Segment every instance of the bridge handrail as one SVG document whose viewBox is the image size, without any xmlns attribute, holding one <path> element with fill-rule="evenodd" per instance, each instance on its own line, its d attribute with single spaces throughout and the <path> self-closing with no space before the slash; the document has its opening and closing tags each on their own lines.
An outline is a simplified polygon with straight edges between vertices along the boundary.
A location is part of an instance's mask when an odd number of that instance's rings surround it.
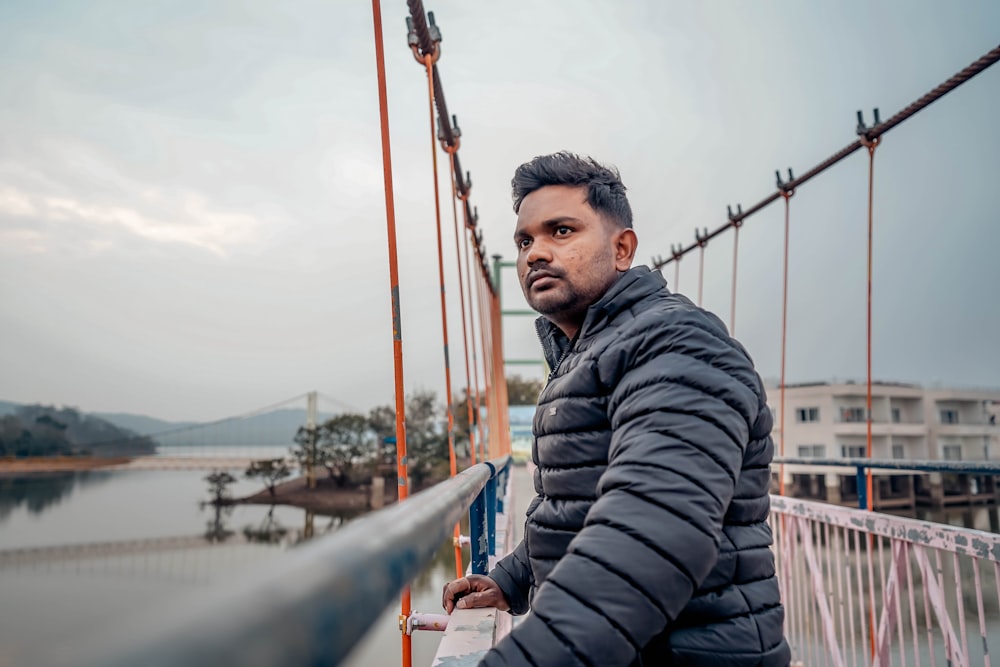
<svg viewBox="0 0 1000 667">
<path fill-rule="evenodd" d="M 996 563 L 1000 563 L 1000 535 L 970 528 L 961 528 L 939 523 L 833 505 L 827 503 L 774 495 L 770 495 L 770 509 L 773 514 L 793 516 L 805 519 L 812 523 L 826 524 L 852 530 L 861 530 L 874 535 L 987 560 Z"/>
<path fill-rule="evenodd" d="M 830 467 L 844 467 L 868 469 L 890 469 L 910 471 L 970 474 L 1000 475 L 1000 461 L 958 461 L 855 458 L 786 457 L 775 456 L 772 464 L 803 465 Z"/>
<path fill-rule="evenodd" d="M 442 543 L 453 534 L 454 526 L 488 485 L 508 468 L 509 456 L 470 467 L 456 476 L 390 507 L 354 520 L 339 531 L 299 546 L 286 556 L 218 586 L 175 600 L 156 614 L 132 621 L 129 628 L 118 626 L 111 635 L 96 637 L 74 657 L 73 664 L 119 666 L 129 665 L 207 667 L 222 664 L 269 667 L 276 665 L 336 665 L 342 660 L 401 591 L 430 562 Z"/>
</svg>

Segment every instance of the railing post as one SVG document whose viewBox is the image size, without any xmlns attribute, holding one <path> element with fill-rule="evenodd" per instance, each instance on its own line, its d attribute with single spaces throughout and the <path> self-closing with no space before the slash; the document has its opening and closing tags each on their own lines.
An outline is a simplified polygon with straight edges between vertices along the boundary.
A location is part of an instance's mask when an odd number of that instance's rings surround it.
<svg viewBox="0 0 1000 667">
<path fill-rule="evenodd" d="M 864 466 L 857 466 L 856 481 L 858 492 L 858 509 L 867 510 L 867 479 Z"/>
<path fill-rule="evenodd" d="M 498 485 L 496 497 L 496 512 L 500 514 L 504 513 L 504 498 L 506 494 L 507 486 L 507 482 L 510 465 L 509 462 L 500 472 L 498 476 Z"/>
<path fill-rule="evenodd" d="M 487 574 L 489 565 L 488 551 L 487 500 L 487 491 L 485 487 L 477 496 L 470 508 L 470 565 L 472 574 Z"/>
<path fill-rule="evenodd" d="M 486 495 L 486 503 L 488 547 L 488 554 L 492 556 L 496 554 L 496 524 L 497 502 L 497 479 L 498 475 L 496 473 L 487 483 L 485 491 Z"/>
</svg>

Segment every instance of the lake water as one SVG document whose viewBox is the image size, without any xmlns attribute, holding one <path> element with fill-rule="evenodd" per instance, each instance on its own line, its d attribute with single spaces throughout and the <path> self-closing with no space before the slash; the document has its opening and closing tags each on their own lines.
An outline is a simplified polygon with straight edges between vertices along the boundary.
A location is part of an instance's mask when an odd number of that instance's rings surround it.
<svg viewBox="0 0 1000 667">
<path fill-rule="evenodd" d="M 294 507 L 237 506 L 224 513 L 199 503 L 208 497 L 206 471 L 136 471 L 75 473 L 0 479 L 0 550 L 78 545 L 78 549 L 40 552 L 45 556 L 17 564 L 0 560 L 0 667 L 32 666 L 43 656 L 71 654 L 75 642 L 106 632 L 119 622 L 245 569 L 283 556 L 306 533 L 307 513 Z M 399 612 L 398 604 L 388 609 L 350 656 L 348 665 L 399 665 L 400 639 L 396 619 Z M 440 590 L 454 573 L 453 550 L 445 544 L 433 562 L 414 584 L 413 609 L 440 613 Z M 430 665 L 441 634 L 418 633 L 413 639 L 415 665 Z M 316 516 L 312 518 L 312 531 L 317 536 L 336 529 L 351 518 Z M 106 548 L 97 555 L 94 544 L 131 541 L 132 552 L 118 553 Z M 232 490 L 236 497 L 259 491 L 260 483 L 240 479 Z M 215 542 L 190 540 L 208 534 Z"/>
<path fill-rule="evenodd" d="M 224 577 L 284 556 L 308 531 L 309 518 L 303 510 L 288 507 L 236 506 L 226 513 L 200 503 L 209 496 L 204 471 L 133 471 L 73 473 L 0 479 L 0 667 L 17 667 L 38 664 L 40 655 L 70 653 L 79 640 L 101 634 L 124 619 L 144 613 L 154 606 L 219 581 Z M 384 612 L 345 663 L 351 667 L 400 664 L 400 635 L 397 628 L 398 601 Z M 455 573 L 451 546 L 446 543 L 412 587 L 413 609 L 426 612 L 440 612 L 440 590 Z M 997 507 L 981 507 L 937 510 L 917 509 L 917 518 L 998 533 Z M 2 559 L 12 549 L 91 545 L 125 541 L 146 543 L 130 553 L 94 553 L 83 548 L 12 565 Z M 441 634 L 428 632 L 413 636 L 414 666 L 430 665 Z M 316 536 L 335 530 L 353 517 L 313 517 L 311 530 Z M 529 475 L 515 475 L 515 494 L 521 517 L 531 494 Z M 235 496 L 247 495 L 261 489 L 258 482 L 239 480 L 232 490 Z M 190 540 L 208 534 L 216 542 Z"/>
</svg>

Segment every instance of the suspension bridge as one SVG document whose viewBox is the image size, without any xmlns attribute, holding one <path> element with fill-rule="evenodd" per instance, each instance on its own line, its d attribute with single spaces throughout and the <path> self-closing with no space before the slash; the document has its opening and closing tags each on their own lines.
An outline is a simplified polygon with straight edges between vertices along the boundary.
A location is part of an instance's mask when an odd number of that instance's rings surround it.
<svg viewBox="0 0 1000 667">
<path fill-rule="evenodd" d="M 680 289 L 682 261 L 697 258 L 692 300 L 716 308 L 706 293 L 706 255 L 723 246 L 730 266 L 727 325 L 737 334 L 741 257 L 740 235 L 754 217 L 775 203 L 783 209 L 779 282 L 781 286 L 777 397 L 772 396 L 779 456 L 774 467 L 776 495 L 772 497 L 772 529 L 787 618 L 786 629 L 796 665 L 879 665 L 939 660 L 956 665 L 990 664 L 990 647 L 1000 646 L 1000 536 L 984 531 L 901 518 L 874 512 L 880 474 L 893 467 L 936 474 L 1000 475 L 997 462 L 886 461 L 875 456 L 879 438 L 894 442 L 877 421 L 879 382 L 874 373 L 873 331 L 878 327 L 875 233 L 878 224 L 875 157 L 889 132 L 962 86 L 971 85 L 1000 59 L 998 46 L 884 120 L 876 108 L 867 120 L 859 111 L 851 142 L 806 170 L 776 172 L 775 188 L 750 205 L 730 204 L 720 227 L 698 227 L 693 242 L 679 243 L 652 260 L 653 268 L 673 274 L 673 289 Z M 407 45 L 427 79 L 428 130 L 433 181 L 445 396 L 454 396 L 451 354 L 460 349 L 470 465 L 460 471 L 453 408 L 444 411 L 451 479 L 409 500 L 401 314 L 390 142 L 380 3 L 373 0 L 376 64 L 379 92 L 395 384 L 395 444 L 400 503 L 307 542 L 311 528 L 277 540 L 287 544 L 304 541 L 268 575 L 212 590 L 182 605 L 181 612 L 158 616 L 124 646 L 98 648 L 93 664 L 130 664 L 139 656 L 145 664 L 213 664 L 222 654 L 241 664 L 338 664 L 386 607 L 399 599 L 400 651 L 404 667 L 412 665 L 411 638 L 420 629 L 449 627 L 434 664 L 469 664 L 510 627 L 506 615 L 478 611 L 456 612 L 451 622 L 413 611 L 408 586 L 444 543 L 456 573 L 485 571 L 504 551 L 505 537 L 516 538 L 518 520 L 506 482 L 525 485 L 524 470 L 508 467 L 510 423 L 504 379 L 507 367 L 536 361 L 504 358 L 504 323 L 528 313 L 502 305 L 503 270 L 511 265 L 487 253 L 471 193 L 471 179 L 460 163 L 461 132 L 446 103 L 441 71 L 440 31 L 419 0 L 409 0 Z M 866 241 L 856 245 L 864 254 L 866 378 L 859 383 L 864 445 L 859 457 L 790 457 L 792 408 L 787 410 L 789 322 L 794 197 L 836 165 L 858 152 L 867 153 L 866 188 L 837 195 L 866 201 Z M 105 466 L 114 471 L 241 469 L 264 453 L 285 456 L 295 437 L 283 412 L 295 407 L 294 427 L 314 425 L 327 413 L 304 395 L 247 414 L 148 435 L 164 443 L 159 453 Z M 223 540 L 204 535 L 0 550 L 0 570 L 63 566 L 70 563 L 244 545 L 252 539 L 238 533 Z M 856 472 L 857 509 L 788 497 L 786 483 L 797 470 L 824 466 Z M 459 309 L 449 308 L 445 277 L 446 209 L 451 208 Z M 996 441 L 985 417 L 966 437 Z M 269 414 L 286 434 L 277 440 L 262 436 L 275 430 L 257 419 Z M 70 470 L 70 463 L 55 461 L 35 464 L 34 471 Z M 450 194 L 439 183 L 438 158 L 447 164 Z M 461 344 L 449 344 L 449 332 L 456 316 L 461 325 Z M 459 521 L 471 508 L 467 538 L 460 533 Z M 818 282 L 829 278 L 811 274 L 797 279 Z M 888 416 L 895 404 L 885 399 Z"/>
</svg>

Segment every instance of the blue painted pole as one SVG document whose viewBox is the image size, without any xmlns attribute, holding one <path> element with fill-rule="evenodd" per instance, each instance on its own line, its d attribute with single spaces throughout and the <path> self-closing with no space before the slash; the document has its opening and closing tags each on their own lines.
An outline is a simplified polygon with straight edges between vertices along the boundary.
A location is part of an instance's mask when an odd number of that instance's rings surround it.
<svg viewBox="0 0 1000 667">
<path fill-rule="evenodd" d="M 859 509 L 867 510 L 867 479 L 864 466 L 857 466 L 856 481 L 858 492 L 858 505 Z"/>
<path fill-rule="evenodd" d="M 498 480 L 496 504 L 496 512 L 502 514 L 504 511 L 504 498 L 506 493 L 509 465 L 508 463 L 500 472 L 498 476 Z"/>
<path fill-rule="evenodd" d="M 487 492 L 484 488 L 477 496 L 470 508 L 470 535 L 471 573 L 476 574 L 487 574 L 489 565 L 488 550 L 487 499 Z"/>
<path fill-rule="evenodd" d="M 486 495 L 487 515 L 488 552 L 490 556 L 496 554 L 496 523 L 497 501 L 497 477 L 495 474 L 487 483 L 485 491 Z"/>
</svg>

